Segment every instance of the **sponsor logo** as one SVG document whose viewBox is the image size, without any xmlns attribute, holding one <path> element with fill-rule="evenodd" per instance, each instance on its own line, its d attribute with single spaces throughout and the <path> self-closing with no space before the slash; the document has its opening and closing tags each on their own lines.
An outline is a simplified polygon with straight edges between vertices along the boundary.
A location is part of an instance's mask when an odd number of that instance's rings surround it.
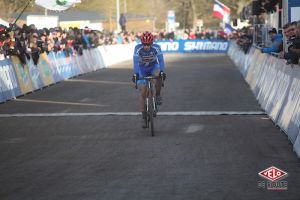
<svg viewBox="0 0 300 200">
<path fill-rule="evenodd" d="M 157 43 L 160 45 L 162 51 L 178 51 L 179 49 L 179 42 L 173 41 L 175 42 L 161 42 Z"/>
<path fill-rule="evenodd" d="M 184 45 L 184 50 L 187 51 L 221 51 L 226 51 L 228 47 L 228 42 L 217 42 L 201 41 L 193 42 L 195 41 L 191 41 L 189 42 L 185 42 Z"/>
<path fill-rule="evenodd" d="M 273 166 L 270 167 L 258 173 L 259 176 L 267 180 L 268 181 L 258 181 L 258 187 L 261 188 L 265 188 L 269 190 L 287 190 L 288 186 L 288 182 L 286 181 L 281 180 L 285 178 L 288 176 L 288 173 L 280 169 Z"/>
<path fill-rule="evenodd" d="M 10 91 L 16 89 L 17 89 L 18 86 L 17 81 L 14 75 L 13 68 L 11 65 L 3 65 L 5 66 L 0 66 L 0 85 L 1 89 L 3 92 Z"/>
</svg>

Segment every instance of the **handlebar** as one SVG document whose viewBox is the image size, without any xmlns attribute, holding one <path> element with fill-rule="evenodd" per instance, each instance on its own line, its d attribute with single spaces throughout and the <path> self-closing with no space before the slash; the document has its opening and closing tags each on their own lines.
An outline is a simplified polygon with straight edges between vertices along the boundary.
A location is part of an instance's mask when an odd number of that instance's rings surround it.
<svg viewBox="0 0 300 200">
<path fill-rule="evenodd" d="M 135 79 L 135 87 L 137 90 L 137 81 L 140 80 L 148 80 L 148 81 L 157 79 L 161 79 L 162 83 L 161 81 L 162 85 L 163 88 L 164 86 L 164 81 L 162 76 L 144 76 L 146 77 L 142 77 L 137 79 L 137 76 Z"/>
</svg>

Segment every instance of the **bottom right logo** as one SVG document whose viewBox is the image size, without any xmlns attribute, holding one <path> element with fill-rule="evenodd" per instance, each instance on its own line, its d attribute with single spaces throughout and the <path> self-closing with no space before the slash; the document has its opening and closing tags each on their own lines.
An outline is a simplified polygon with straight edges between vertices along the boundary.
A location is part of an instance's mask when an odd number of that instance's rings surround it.
<svg viewBox="0 0 300 200">
<path fill-rule="evenodd" d="M 273 166 L 270 167 L 258 173 L 259 176 L 267 180 L 265 181 L 258 181 L 258 188 L 261 188 L 271 190 L 288 190 L 288 182 L 283 180 L 284 179 L 288 176 L 288 173 L 280 169 Z"/>
</svg>

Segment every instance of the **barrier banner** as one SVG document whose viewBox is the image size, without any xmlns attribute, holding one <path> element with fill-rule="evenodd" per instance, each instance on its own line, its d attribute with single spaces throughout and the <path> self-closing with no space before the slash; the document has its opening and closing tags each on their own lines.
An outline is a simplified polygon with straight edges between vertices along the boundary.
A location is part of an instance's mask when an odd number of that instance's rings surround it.
<svg viewBox="0 0 300 200">
<path fill-rule="evenodd" d="M 92 59 L 92 58 L 89 52 L 89 50 L 83 50 L 83 54 L 84 62 L 86 63 L 87 71 L 87 72 L 91 72 L 96 70 L 97 69 L 93 66 Z"/>
<path fill-rule="evenodd" d="M 254 89 L 254 91 L 253 91 L 256 98 L 258 101 L 260 92 L 261 91 L 264 89 L 264 85 L 266 78 L 266 77 L 268 74 L 269 69 L 270 71 L 269 67 L 270 69 L 270 64 L 272 61 L 272 59 L 266 59 L 264 63 L 264 65 L 260 66 L 261 69 L 261 73 L 260 77 L 257 81 L 256 87 Z"/>
<path fill-rule="evenodd" d="M 78 65 L 77 66 L 77 62 L 75 56 L 70 56 L 70 61 L 72 64 L 72 66 L 73 76 L 77 76 L 81 74 L 81 71 Z"/>
<path fill-rule="evenodd" d="M 11 59 L 12 62 L 16 73 L 16 77 L 17 77 L 20 88 L 22 94 L 25 94 L 29 92 L 32 92 L 33 90 L 32 82 L 30 78 L 29 71 L 27 65 L 23 65 L 20 61 L 18 57 L 14 56 L 12 56 Z"/>
<path fill-rule="evenodd" d="M 254 53 L 252 58 L 252 62 L 250 62 L 248 70 L 245 77 L 246 82 L 250 85 L 251 81 L 252 83 L 254 69 L 257 67 L 258 67 L 258 66 L 256 62 L 257 62 L 257 58 L 260 52 L 256 49 Z"/>
<path fill-rule="evenodd" d="M 0 89 L 2 93 L 2 97 L 4 100 L 8 100 L 16 97 L 17 96 L 21 95 L 21 93 L 15 73 L 14 69 L 10 60 L 6 59 L 4 60 L 0 60 L 0 85 L 1 89 Z"/>
<path fill-rule="evenodd" d="M 55 54 L 57 53 L 53 52 L 49 52 L 48 57 L 49 64 L 51 69 L 53 78 L 56 83 L 62 81 L 63 79 L 60 74 L 59 72 L 58 65 Z"/>
<path fill-rule="evenodd" d="M 249 54 L 245 56 L 238 46 L 234 45 L 228 51 L 229 55 L 235 63 L 243 62 L 239 67 L 241 72 L 250 86 L 258 100 L 262 108 L 266 110 L 267 113 L 274 122 L 280 126 L 282 130 L 286 133 L 292 144 L 294 149 L 300 158 L 300 79 L 300 67 L 294 67 L 285 64 L 285 61 L 269 55 L 263 54 L 257 49 L 251 48 Z M 246 58 L 236 58 L 240 55 Z"/>
<path fill-rule="evenodd" d="M 262 108 L 265 109 L 269 99 L 270 95 L 271 91 L 272 93 L 273 88 L 277 86 L 276 83 L 278 83 L 276 79 L 277 79 L 279 71 L 279 69 L 277 69 L 277 65 L 275 65 L 276 61 L 277 60 L 271 59 L 272 61 L 271 63 L 268 71 L 266 71 L 267 75 L 265 76 L 267 76 L 265 80 L 264 86 L 264 90 L 261 90 L 260 94 L 259 92 L 259 97 L 260 103 Z"/>
<path fill-rule="evenodd" d="M 251 86 L 251 87 L 254 92 L 257 87 L 258 82 L 261 80 L 262 76 L 262 74 L 265 68 L 265 64 L 268 59 L 269 59 L 269 55 L 263 54 L 259 54 L 258 59 L 256 61 L 256 66 L 258 66 L 254 68 L 253 75 L 254 76 Z"/>
<path fill-rule="evenodd" d="M 66 57 L 64 52 L 63 51 L 59 51 L 55 54 L 57 66 L 58 67 L 58 71 L 61 77 L 65 80 L 71 77 L 72 77 L 72 65 L 71 63 L 66 61 Z"/>
<path fill-rule="evenodd" d="M 290 120 L 287 131 L 288 136 L 292 143 L 294 143 L 297 137 L 299 132 L 300 120 L 300 100 L 298 97 L 298 100 L 296 104 L 295 109 Z M 299 93 L 300 92 L 298 89 L 297 93 Z M 296 78 L 299 79 L 299 78 L 300 77 Z"/>
<path fill-rule="evenodd" d="M 38 62 L 38 67 L 40 71 L 42 82 L 43 80 L 43 85 L 46 86 L 50 85 L 54 83 L 54 79 L 53 78 L 52 73 L 48 59 L 48 57 L 46 53 L 42 53 L 44 54 L 40 54 L 39 63 Z"/>
<path fill-rule="evenodd" d="M 290 120 L 294 113 L 296 109 L 297 102 L 300 101 L 300 78 L 299 80 L 300 74 L 300 68 L 293 68 L 292 73 L 293 79 L 292 79 L 290 88 L 288 92 L 288 95 L 284 103 L 283 102 L 283 107 L 278 120 L 278 125 L 287 133 Z"/>
<path fill-rule="evenodd" d="M 279 90 L 280 86 L 283 81 L 284 76 L 285 76 L 283 67 L 285 66 L 279 66 L 276 62 L 275 65 L 272 67 L 276 68 L 277 72 L 277 74 L 275 78 L 275 80 L 270 88 L 271 88 L 269 93 L 266 97 L 266 99 L 264 107 L 268 115 L 270 114 L 270 110 L 273 104 L 273 100 L 274 102 L 276 99 L 277 91 Z"/>
<path fill-rule="evenodd" d="M 249 83 L 250 85 L 250 87 L 254 93 L 255 94 L 257 90 L 258 84 L 262 76 L 262 74 L 265 68 L 265 66 L 264 64 L 268 58 L 268 56 L 266 55 L 260 54 L 258 57 L 258 58 L 255 63 L 255 66 L 257 66 L 251 69 L 253 69 L 252 76 L 253 76 L 251 82 Z"/>
<path fill-rule="evenodd" d="M 261 81 L 258 86 L 260 87 L 258 91 L 257 98 L 258 101 L 262 106 L 265 102 L 266 97 L 267 99 L 267 95 L 270 90 L 273 83 L 273 81 L 275 81 L 277 70 L 273 66 L 276 61 L 277 60 L 272 59 L 268 59 L 268 60 L 266 63 L 264 73 L 262 77 Z M 262 108 L 264 108 L 263 105 Z"/>
<path fill-rule="evenodd" d="M 93 65 L 95 70 L 100 69 L 104 67 L 104 63 L 103 62 L 102 57 L 98 49 L 97 48 L 93 48 L 95 49 L 92 49 L 89 51 L 91 56 L 91 61 L 93 61 L 92 65 Z"/>
<path fill-rule="evenodd" d="M 70 70 L 69 77 L 67 78 L 70 78 L 78 75 L 80 72 L 79 68 L 76 66 L 75 59 L 74 60 L 72 56 L 66 56 L 65 52 L 64 54 L 65 58 L 63 60 L 63 66 L 68 70 Z"/>
<path fill-rule="evenodd" d="M 270 70 L 266 84 L 266 90 L 264 92 L 264 97 L 261 103 L 262 108 L 266 109 L 267 104 L 270 99 L 272 100 L 272 92 L 274 96 L 274 92 L 278 86 L 279 83 L 278 80 L 282 75 L 282 73 L 277 67 L 276 62 L 274 65 L 270 67 Z"/>
<path fill-rule="evenodd" d="M 29 70 L 30 77 L 32 81 L 33 86 L 33 90 L 37 90 L 43 88 L 45 86 L 42 80 L 40 71 L 38 67 L 39 66 L 34 65 L 33 61 L 32 59 L 28 60 L 26 58 L 26 62 Z"/>
<path fill-rule="evenodd" d="M 103 58 L 100 52 L 96 47 L 92 52 L 93 52 L 93 57 L 94 57 L 93 59 L 97 60 L 97 68 L 100 69 L 101 69 L 105 67 L 104 63 Z"/>
<path fill-rule="evenodd" d="M 285 65 L 285 60 L 280 59 L 282 60 L 277 60 L 277 65 L 281 66 L 285 66 L 284 67 L 282 82 L 281 80 L 280 83 L 275 95 L 274 99 L 272 101 L 272 105 L 270 105 L 270 109 L 268 111 L 268 108 L 266 109 L 270 116 L 277 125 L 278 121 L 278 118 L 280 113 L 282 109 L 284 104 L 283 104 L 288 95 L 288 90 L 289 92 L 292 81 L 292 77 L 293 69 L 289 66 Z"/>
<path fill-rule="evenodd" d="M 7 101 L 6 100 L 4 97 L 4 94 L 2 92 L 2 87 L 0 85 L 0 103 Z"/>
<path fill-rule="evenodd" d="M 105 45 L 97 47 L 97 48 L 102 56 L 102 59 L 105 67 L 111 66 L 118 63 L 132 59 L 134 53 L 134 49 L 136 44 L 134 41 L 134 43 L 126 44 L 121 44 L 105 46 Z"/>
<path fill-rule="evenodd" d="M 249 52 L 250 53 L 246 54 L 245 62 L 241 65 L 241 69 L 240 70 L 243 76 L 245 77 L 247 72 L 249 68 L 250 63 L 252 62 L 252 58 L 255 51 L 255 48 L 252 47 Z"/>
<path fill-rule="evenodd" d="M 75 61 L 76 59 L 76 64 L 79 69 L 81 72 L 82 73 L 88 73 L 89 71 L 89 69 L 87 63 L 86 64 L 85 60 L 83 56 L 76 56 Z"/>
<path fill-rule="evenodd" d="M 297 137 L 297 138 L 294 144 L 294 150 L 299 158 L 300 156 L 300 130 Z"/>
<path fill-rule="evenodd" d="M 156 43 L 160 45 L 161 47 L 162 52 L 179 52 L 183 53 L 187 52 L 188 53 L 192 52 L 199 53 L 227 53 L 229 46 L 229 42 L 224 40 L 179 40 L 175 41 L 157 41 Z"/>
</svg>

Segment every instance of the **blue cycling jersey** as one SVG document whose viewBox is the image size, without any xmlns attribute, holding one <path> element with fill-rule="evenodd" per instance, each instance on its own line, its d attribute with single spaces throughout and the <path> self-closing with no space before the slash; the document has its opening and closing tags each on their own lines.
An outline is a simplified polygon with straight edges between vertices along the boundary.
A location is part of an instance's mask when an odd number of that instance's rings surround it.
<svg viewBox="0 0 300 200">
<path fill-rule="evenodd" d="M 144 49 L 142 44 L 137 44 L 135 48 L 133 57 L 134 65 L 134 72 L 138 74 L 140 70 L 143 70 L 155 67 L 158 63 L 161 71 L 164 71 L 164 61 L 163 54 L 162 54 L 160 46 L 157 44 L 155 44 L 151 45 L 150 49 L 147 51 Z"/>
</svg>

